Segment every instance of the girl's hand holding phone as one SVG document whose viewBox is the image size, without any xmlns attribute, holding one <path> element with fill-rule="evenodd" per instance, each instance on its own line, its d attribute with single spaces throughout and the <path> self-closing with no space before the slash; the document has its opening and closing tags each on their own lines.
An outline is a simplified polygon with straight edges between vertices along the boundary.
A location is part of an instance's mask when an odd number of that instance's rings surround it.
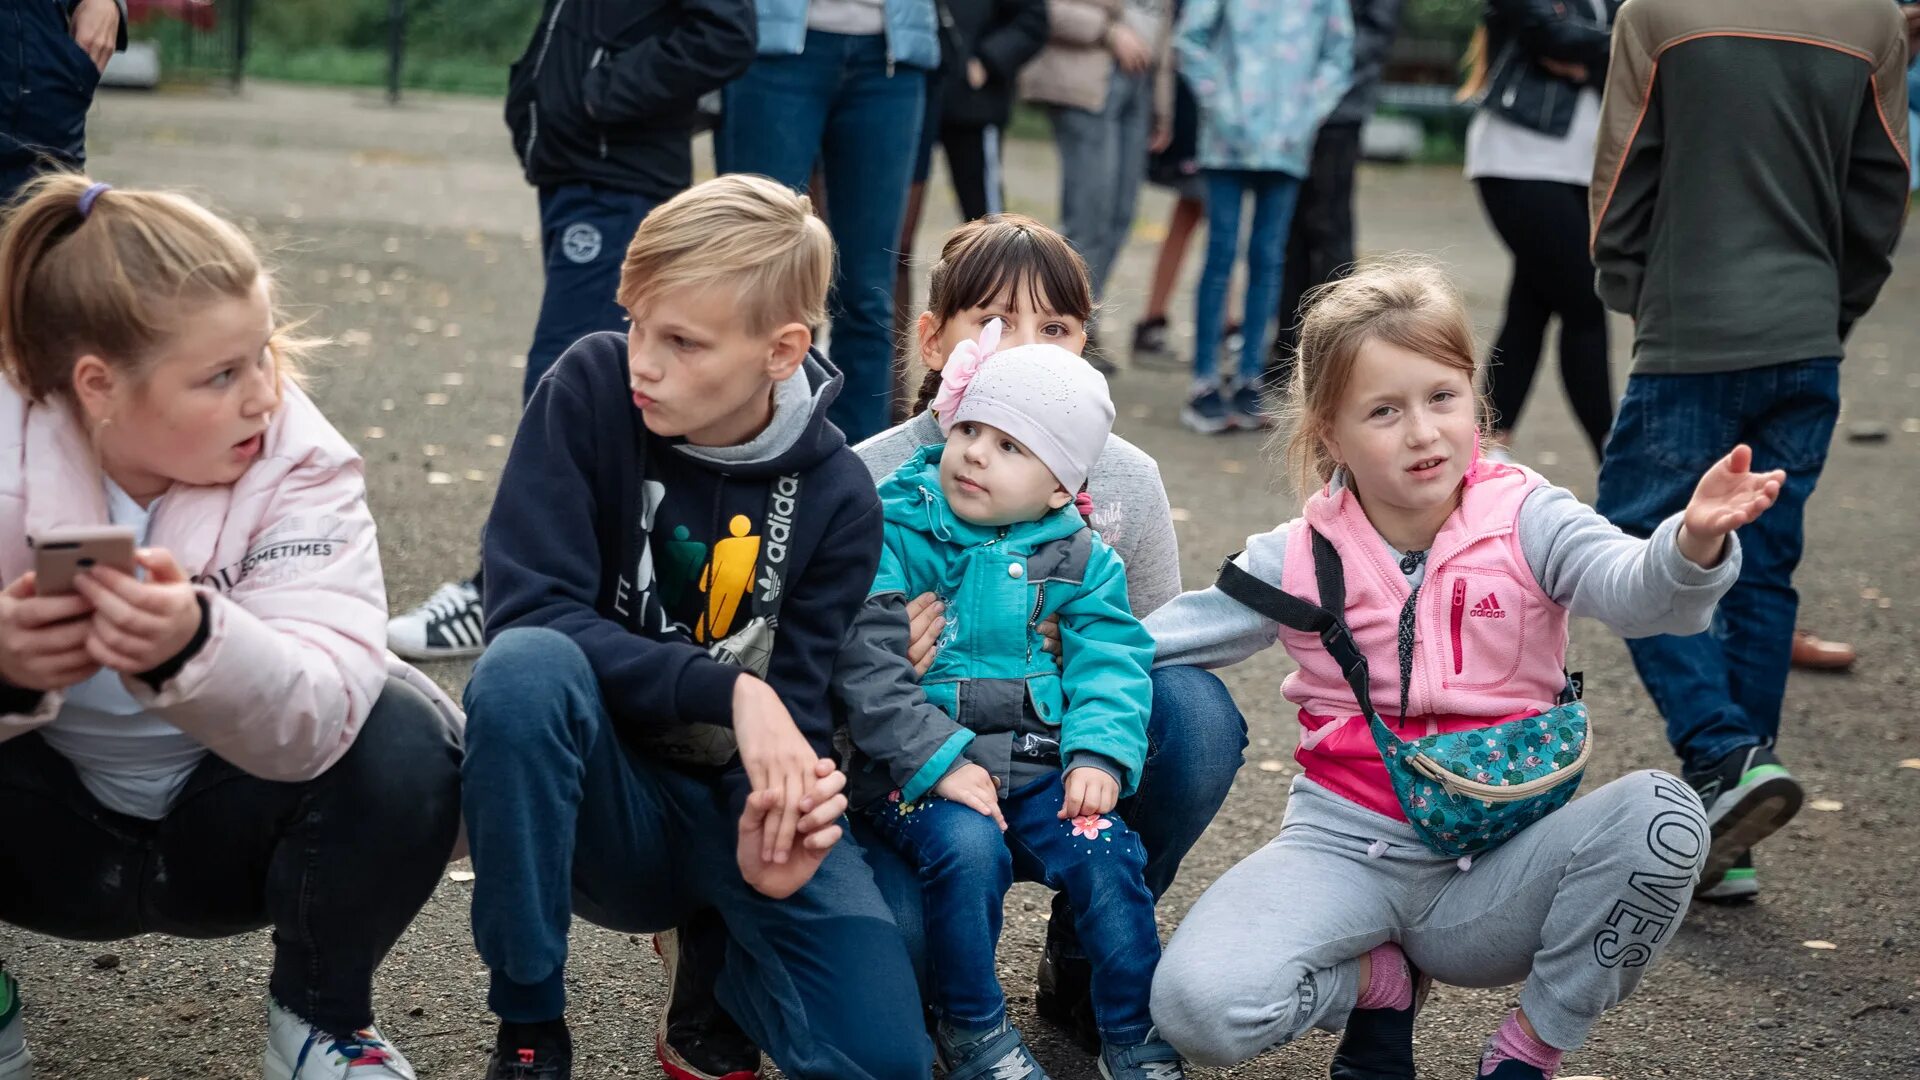
<svg viewBox="0 0 1920 1080">
<path fill-rule="evenodd" d="M 144 581 L 111 567 L 96 566 L 75 579 L 77 593 L 90 603 L 94 613 L 85 643 L 86 652 L 97 665 L 131 676 L 161 667 L 185 649 L 197 634 L 203 614 L 194 589 L 169 551 L 153 547 L 136 552 L 136 563 L 148 572 Z"/>
<path fill-rule="evenodd" d="M 92 659 L 86 645 L 91 629 L 92 604 L 83 596 L 75 594 L 41 597 L 35 591 L 36 574 L 29 572 L 12 581 L 0 594 L 0 682 L 18 689 L 40 692 L 63 690 L 87 679 L 99 670 L 99 663 Z"/>
</svg>

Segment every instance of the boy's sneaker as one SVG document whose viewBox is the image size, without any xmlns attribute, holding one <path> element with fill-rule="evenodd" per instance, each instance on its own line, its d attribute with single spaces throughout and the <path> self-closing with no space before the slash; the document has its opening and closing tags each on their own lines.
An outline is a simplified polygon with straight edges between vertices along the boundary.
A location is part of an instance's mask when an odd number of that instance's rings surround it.
<svg viewBox="0 0 1920 1080">
<path fill-rule="evenodd" d="M 1263 430 L 1273 426 L 1273 421 L 1267 413 L 1261 393 L 1254 384 L 1242 382 L 1236 385 L 1226 400 L 1235 427 L 1245 430 Z"/>
<path fill-rule="evenodd" d="M 946 1071 L 946 1080 L 1049 1080 L 1046 1073 L 1025 1043 L 1019 1030 L 1003 1019 L 998 1027 L 981 1034 L 961 1033 L 943 1023 L 936 1026 L 935 1041 L 941 1063 Z"/>
<path fill-rule="evenodd" d="M 1712 838 L 1708 858 L 1696 891 L 1703 893 L 1716 889 L 1743 854 L 1787 823 L 1799 811 L 1805 795 L 1802 788 L 1768 747 L 1758 745 L 1739 749 L 1706 770 L 1686 777 L 1703 801 Z"/>
<path fill-rule="evenodd" d="M 656 1026 L 656 1056 L 665 1075 L 672 1080 L 756 1080 L 760 1075 L 762 1060 L 760 1051 L 715 1000 L 712 983 L 713 972 L 695 971 L 696 965 L 682 963 L 682 934 L 672 930 L 654 936 L 654 947 L 665 967 L 668 995 Z"/>
<path fill-rule="evenodd" d="M 446 583 L 424 604 L 388 621 L 388 644 L 391 649 L 404 658 L 415 660 L 453 659 L 479 656 L 484 650 L 484 618 L 480 591 L 472 581 Z"/>
<path fill-rule="evenodd" d="M 1168 320 L 1163 316 L 1156 316 L 1137 323 L 1134 328 L 1132 342 L 1132 351 L 1135 356 L 1162 356 L 1168 351 L 1170 332 Z"/>
<path fill-rule="evenodd" d="M 270 1001 L 268 1043 L 263 1062 L 264 1080 L 417 1080 L 414 1069 L 403 1055 L 384 1040 L 377 1028 L 367 1027 L 342 1038 L 323 1032 L 278 1003 Z"/>
<path fill-rule="evenodd" d="M 11 974 L 0 969 L 0 1080 L 30 1080 L 32 1073 L 32 1058 L 25 1044 L 22 1002 L 18 984 Z"/>
<path fill-rule="evenodd" d="M 1184 1064 L 1179 1054 L 1170 1045 L 1159 1039 L 1156 1032 L 1150 1031 L 1146 1042 L 1135 1046 L 1123 1047 L 1106 1046 L 1102 1048 L 1098 1063 L 1099 1074 L 1106 1080 L 1185 1080 Z"/>
<path fill-rule="evenodd" d="M 1180 421 L 1190 430 L 1202 434 L 1218 434 L 1230 430 L 1235 424 L 1226 400 L 1218 386 L 1196 387 L 1183 408 Z"/>
<path fill-rule="evenodd" d="M 1725 873 L 1719 882 L 1710 888 L 1696 890 L 1695 899 L 1722 904 L 1738 904 L 1751 902 L 1757 897 L 1758 891 L 1757 875 L 1750 851 L 1742 854 Z"/>
<path fill-rule="evenodd" d="M 1100 1040 L 1091 1004 L 1091 963 L 1086 958 L 1068 955 L 1062 945 L 1050 938 L 1043 950 L 1037 974 L 1035 1009 L 1040 1017 L 1059 1028 L 1089 1054 L 1100 1053 Z M 1057 910 L 1054 917 L 1062 917 Z"/>
<path fill-rule="evenodd" d="M 561 1020 L 539 1025 L 514 1025 L 519 1033 L 509 1034 L 509 1025 L 502 1023 L 484 1080 L 571 1080 L 571 1038 L 565 1022 Z"/>
</svg>

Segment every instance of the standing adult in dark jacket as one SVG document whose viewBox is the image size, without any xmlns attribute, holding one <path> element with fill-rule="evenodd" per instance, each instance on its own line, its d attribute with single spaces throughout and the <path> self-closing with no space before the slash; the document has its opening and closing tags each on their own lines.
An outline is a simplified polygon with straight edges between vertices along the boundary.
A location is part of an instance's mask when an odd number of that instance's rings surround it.
<svg viewBox="0 0 1920 1080">
<path fill-rule="evenodd" d="M 692 184 L 692 143 L 700 98 L 743 72 L 754 56 L 756 18 L 752 0 L 547 0 L 525 52 L 511 67 L 505 115 L 525 176 L 538 189 L 545 288 L 523 377 L 523 403 L 562 352 L 591 332 L 624 331 L 627 314 L 614 299 L 628 243 L 649 211 Z M 478 572 L 466 581 L 445 583 L 426 603 L 389 621 L 389 647 L 412 660 L 478 656 L 482 650 L 482 577 Z"/>
<path fill-rule="evenodd" d="M 1487 376 L 1493 438 L 1504 446 L 1510 439 L 1534 379 L 1550 318 L 1560 318 L 1560 374 L 1573 410 L 1598 459 L 1613 418 L 1606 313 L 1593 289 L 1593 267 L 1587 251 L 1587 197 L 1609 56 L 1610 28 L 1622 0 L 1489 0 L 1466 92 L 1479 100 L 1467 135 L 1466 174 L 1474 181 L 1489 219 L 1514 258 L 1506 308 Z"/>
<path fill-rule="evenodd" d="M 85 119 L 110 54 L 127 48 L 125 0 L 0 0 L 0 56 L 0 206 L 8 203 L 33 174 L 49 166 L 79 170 L 85 165 Z"/>
<path fill-rule="evenodd" d="M 1301 302 L 1307 292 L 1342 275 L 1355 260 L 1353 209 L 1354 176 L 1360 153 L 1361 130 L 1377 104 L 1385 61 L 1398 31 L 1404 0 L 1352 0 L 1355 37 L 1352 86 L 1316 134 L 1309 173 L 1299 192 L 1285 256 L 1275 355 L 1283 370 L 1276 384 L 1283 385 L 1296 345 Z"/>
<path fill-rule="evenodd" d="M 1803 550 L 1805 508 L 1823 469 L 1839 408 L 1842 343 L 1888 279 L 1908 204 L 1908 133 L 1904 124 L 1910 23 L 1887 0 L 1635 0 L 1622 8 L 1592 181 L 1592 248 L 1599 294 L 1609 308 L 1634 316 L 1634 363 L 1599 477 L 1597 508 L 1630 535 L 1646 535 L 1688 497 L 1685 471 L 1749 442 L 1754 470 L 1784 469 L 1787 479 L 1765 520 L 1739 529 L 1743 564 L 1708 633 L 1629 640 L 1631 658 L 1705 807 L 1713 841 L 1695 896 L 1711 900 L 1751 899 L 1759 889 L 1750 849 L 1785 824 L 1802 805 L 1803 790 L 1775 755 L 1799 598 L 1792 581 Z"/>
</svg>

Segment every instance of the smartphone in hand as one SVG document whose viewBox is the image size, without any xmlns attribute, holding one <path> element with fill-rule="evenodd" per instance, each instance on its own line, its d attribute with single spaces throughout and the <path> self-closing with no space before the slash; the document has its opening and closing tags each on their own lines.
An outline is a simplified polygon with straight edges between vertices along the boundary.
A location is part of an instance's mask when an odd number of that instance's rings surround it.
<svg viewBox="0 0 1920 1080">
<path fill-rule="evenodd" d="M 74 592 L 74 580 L 80 573 L 97 566 L 112 567 L 130 575 L 135 575 L 135 534 L 131 528 L 122 525 L 58 529 L 36 535 L 32 542 L 35 553 L 35 592 L 42 597 Z"/>
</svg>

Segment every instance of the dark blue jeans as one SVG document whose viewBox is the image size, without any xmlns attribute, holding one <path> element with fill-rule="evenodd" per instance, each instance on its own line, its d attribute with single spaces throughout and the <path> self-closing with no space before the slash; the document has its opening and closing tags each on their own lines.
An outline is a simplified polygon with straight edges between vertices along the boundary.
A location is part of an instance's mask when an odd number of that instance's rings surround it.
<svg viewBox="0 0 1920 1080">
<path fill-rule="evenodd" d="M 1172 885 L 1182 861 L 1219 810 L 1244 759 L 1247 725 L 1224 684 L 1209 671 L 1177 666 L 1152 671 L 1153 700 L 1148 729 L 1148 754 L 1137 790 L 1116 809 L 1142 841 L 1147 854 L 1143 880 L 1156 901 Z M 873 831 L 864 814 L 855 814 L 853 830 L 924 983 L 927 940 L 926 912 L 916 871 Z M 1047 936 L 1071 955 L 1082 955 L 1068 901 L 1057 895 Z"/>
<path fill-rule="evenodd" d="M 789 1077 L 814 1079 L 926 1077 L 932 1065 L 908 958 L 868 869 L 853 846 L 836 845 L 808 884 L 786 900 L 771 900 L 745 885 L 734 861 L 736 826 L 718 787 L 633 755 L 617 738 L 586 657 L 567 636 L 546 629 L 515 629 L 499 634 L 477 664 L 466 691 L 465 813 L 476 874 L 472 919 L 477 948 L 491 971 L 489 1007 L 506 1021 L 533 1022 L 563 1015 L 567 935 L 572 914 L 623 933 L 656 932 L 680 925 L 695 911 L 713 907 L 725 923 L 729 941 L 716 989 L 719 1002 Z"/>
<path fill-rule="evenodd" d="M 1208 221 L 1206 259 L 1196 293 L 1194 375 L 1196 382 L 1214 382 L 1226 313 L 1228 290 L 1237 253 L 1244 197 L 1253 194 L 1254 214 L 1248 244 L 1246 290 L 1243 311 L 1243 343 L 1237 378 L 1248 383 L 1261 376 L 1268 353 L 1267 324 L 1277 306 L 1284 279 L 1284 264 L 1294 206 L 1301 186 L 1300 179 L 1279 171 L 1210 170 L 1206 171 Z"/>
<path fill-rule="evenodd" d="M 1839 360 L 1827 358 L 1711 375 L 1631 375 L 1601 464 L 1597 509 L 1628 534 L 1647 537 L 1663 519 L 1683 510 L 1705 469 L 1739 443 L 1752 445 L 1754 471 L 1785 469 L 1788 478 L 1776 504 L 1754 523 L 1738 531 L 1743 560 L 1738 580 L 1721 602 L 1709 632 L 1691 636 L 1657 636 L 1627 642 L 1636 668 L 1666 722 L 1668 737 L 1687 770 L 1697 772 L 1739 749 L 1776 740 L 1799 600 L 1791 579 L 1802 553 L 1804 510 L 1824 464 L 1839 409 Z"/>
<path fill-rule="evenodd" d="M 884 35 L 843 35 L 809 30 L 804 53 L 796 56 L 760 56 L 745 74 L 724 88 L 724 120 L 716 138 L 716 155 L 722 172 L 763 174 L 799 190 L 807 188 L 816 162 L 824 169 L 826 215 L 839 253 L 831 299 L 831 357 L 846 381 L 828 416 L 855 443 L 890 426 L 894 355 L 892 331 L 895 257 L 918 144 L 928 78 L 922 69 L 895 66 L 889 61 Z"/>
<path fill-rule="evenodd" d="M 523 380 L 523 402 L 527 400 L 540 379 L 565 350 L 582 337 L 599 331 L 626 331 L 626 312 L 616 300 L 622 264 L 628 247 L 641 222 L 657 203 L 645 196 L 596 185 L 577 183 L 542 187 L 539 194 L 545 286 Z"/>
<path fill-rule="evenodd" d="M 994 820 L 964 805 L 932 795 L 912 805 L 882 800 L 864 811 L 877 833 L 915 865 L 933 931 L 928 939 L 928 1003 L 936 1018 L 968 1031 L 995 1027 L 1005 1018 L 1005 999 L 995 972 L 1005 894 L 1016 879 L 1041 883 L 1067 897 L 1078 932 L 1093 964 L 1092 1002 L 1103 1042 L 1126 1047 L 1144 1042 L 1152 1023 L 1148 1005 L 1153 972 L 1160 954 L 1153 899 L 1142 878 L 1147 857 L 1140 839 L 1115 813 L 1064 820 L 1057 817 L 1064 800 L 1064 773 L 1053 773 L 1010 793 L 1000 804 L 1008 826 L 1003 835 Z"/>
</svg>

